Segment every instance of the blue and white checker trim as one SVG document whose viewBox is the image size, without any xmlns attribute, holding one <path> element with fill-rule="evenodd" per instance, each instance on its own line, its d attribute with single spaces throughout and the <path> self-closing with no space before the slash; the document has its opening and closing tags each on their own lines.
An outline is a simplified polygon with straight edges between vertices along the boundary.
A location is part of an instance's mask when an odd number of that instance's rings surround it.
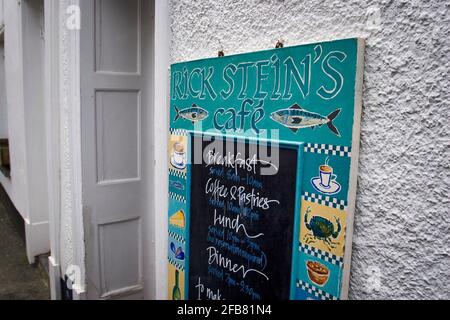
<svg viewBox="0 0 450 320">
<path fill-rule="evenodd" d="M 328 293 L 309 284 L 300 280 L 297 280 L 296 286 L 301 289 L 305 291 L 319 299 L 324 300 L 338 300 L 338 298 Z"/>
<path fill-rule="evenodd" d="M 185 239 L 181 236 L 169 230 L 168 232 L 170 237 L 179 242 L 180 243 L 185 244 Z"/>
<path fill-rule="evenodd" d="M 169 130 L 170 134 L 180 136 L 188 136 L 188 131 L 184 129 L 176 129 L 170 128 Z"/>
<path fill-rule="evenodd" d="M 169 263 L 176 267 L 178 269 L 182 271 L 184 271 L 184 269 L 185 269 L 183 264 L 179 262 L 176 261 L 169 256 L 168 259 Z"/>
<path fill-rule="evenodd" d="M 182 196 L 175 193 L 169 191 L 169 197 L 177 201 L 185 204 L 186 202 L 186 201 L 185 197 Z"/>
<path fill-rule="evenodd" d="M 299 249 L 300 251 L 320 259 L 338 266 L 342 269 L 343 263 L 343 258 L 332 254 L 328 252 L 325 252 L 319 249 L 314 248 L 308 245 L 300 243 L 299 245 Z"/>
<path fill-rule="evenodd" d="M 307 143 L 304 148 L 304 151 L 307 152 L 321 154 L 331 155 L 345 157 L 351 157 L 351 147 L 341 146 L 337 146 L 322 144 L 317 144 Z"/>
<path fill-rule="evenodd" d="M 179 178 L 186 179 L 187 175 L 185 171 L 176 170 L 169 167 L 169 174 Z"/>
<path fill-rule="evenodd" d="M 346 210 L 347 208 L 347 202 L 343 200 L 338 200 L 338 199 L 327 196 L 317 195 L 313 193 L 305 192 L 302 196 L 302 199 L 311 202 L 341 210 Z"/>
</svg>

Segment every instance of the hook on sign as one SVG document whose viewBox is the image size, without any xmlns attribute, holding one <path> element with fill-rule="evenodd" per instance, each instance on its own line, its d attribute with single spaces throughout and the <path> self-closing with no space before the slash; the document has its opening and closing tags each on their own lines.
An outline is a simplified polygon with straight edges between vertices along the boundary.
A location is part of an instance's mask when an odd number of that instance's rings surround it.
<svg viewBox="0 0 450 320">
<path fill-rule="evenodd" d="M 218 40 L 220 47 L 220 48 L 218 52 L 218 57 L 224 57 L 225 55 L 223 47 L 221 42 L 220 39 Z"/>
<path fill-rule="evenodd" d="M 284 46 L 284 40 L 280 39 L 281 40 L 278 40 L 275 47 L 276 49 L 283 48 Z"/>
</svg>

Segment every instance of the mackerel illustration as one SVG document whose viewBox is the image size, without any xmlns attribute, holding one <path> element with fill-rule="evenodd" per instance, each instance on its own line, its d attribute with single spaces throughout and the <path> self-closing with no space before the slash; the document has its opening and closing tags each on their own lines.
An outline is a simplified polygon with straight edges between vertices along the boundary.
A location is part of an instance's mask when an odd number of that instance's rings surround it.
<svg viewBox="0 0 450 320">
<path fill-rule="evenodd" d="M 176 116 L 174 120 L 175 123 L 179 118 L 181 118 L 187 120 L 193 123 L 194 124 L 195 122 L 202 121 L 208 117 L 209 113 L 204 109 L 200 107 L 193 103 L 192 107 L 183 110 L 179 110 L 175 105 L 174 107 L 176 112 Z"/>
<path fill-rule="evenodd" d="M 340 133 L 338 129 L 334 126 L 333 122 L 342 110 L 340 109 L 336 110 L 327 116 L 322 116 L 322 115 L 305 110 L 296 104 L 289 108 L 276 111 L 271 114 L 271 119 L 275 121 L 288 128 L 295 133 L 300 129 L 311 127 L 313 129 L 318 126 L 327 125 L 330 130 L 336 135 L 340 137 Z"/>
</svg>

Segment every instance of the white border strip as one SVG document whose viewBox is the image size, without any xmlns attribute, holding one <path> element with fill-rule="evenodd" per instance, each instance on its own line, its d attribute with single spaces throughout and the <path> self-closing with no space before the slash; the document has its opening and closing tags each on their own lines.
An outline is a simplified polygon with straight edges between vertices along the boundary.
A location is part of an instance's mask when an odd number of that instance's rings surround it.
<svg viewBox="0 0 450 320">
<path fill-rule="evenodd" d="M 344 263 L 341 293 L 340 299 L 344 300 L 348 299 L 351 259 L 353 233 L 354 215 L 356 198 L 360 143 L 360 137 L 362 106 L 362 97 L 364 68 L 364 61 L 365 39 L 359 38 L 358 41 L 356 78 L 355 85 L 355 99 L 354 118 L 352 144 L 352 155 L 350 171 L 350 175 L 348 195 L 348 208 L 347 212 L 346 237 L 344 257 Z"/>
<path fill-rule="evenodd" d="M 154 244 L 154 251 L 151 255 L 154 262 L 151 262 L 153 270 L 152 274 L 154 278 L 149 280 L 150 289 L 146 297 L 150 299 L 165 300 L 168 298 L 168 274 L 167 261 L 168 243 L 167 239 L 168 221 L 167 217 L 168 207 L 168 199 L 167 195 L 168 185 L 168 163 L 167 165 L 169 121 L 170 79 L 168 70 L 170 53 L 169 44 L 171 36 L 170 33 L 169 3 L 165 0 L 154 0 L 154 59 L 153 63 L 154 67 L 153 89 L 154 99 L 153 103 L 154 113 L 153 148 L 152 152 L 154 157 L 153 178 L 153 206 L 151 211 L 152 219 L 152 241 Z"/>
</svg>

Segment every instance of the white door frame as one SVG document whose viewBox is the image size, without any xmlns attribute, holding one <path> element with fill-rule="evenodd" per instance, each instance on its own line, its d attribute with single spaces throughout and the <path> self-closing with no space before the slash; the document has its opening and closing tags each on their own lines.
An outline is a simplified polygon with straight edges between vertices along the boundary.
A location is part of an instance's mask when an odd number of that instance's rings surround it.
<svg viewBox="0 0 450 320">
<path fill-rule="evenodd" d="M 61 148 L 60 164 L 61 168 L 60 182 L 62 195 L 61 200 L 61 219 L 72 225 L 65 232 L 71 232 L 71 248 L 66 248 L 65 254 L 71 253 L 70 261 L 60 262 L 62 268 L 70 269 L 76 274 L 72 286 L 74 300 L 84 299 L 86 295 L 85 288 L 85 254 L 82 197 L 82 172 L 81 149 L 81 103 L 80 80 L 80 31 L 75 28 L 69 28 L 68 20 L 72 15 L 77 13 L 68 9 L 80 7 L 79 0 L 61 0 L 60 5 L 60 22 L 59 33 L 60 46 L 59 50 L 60 60 L 59 69 L 60 81 L 60 126 Z M 61 222 L 61 233 L 63 233 L 62 229 L 68 227 Z M 61 270 L 63 278 L 68 270 Z"/>
<path fill-rule="evenodd" d="M 59 3 L 52 0 L 45 0 L 44 6 L 45 10 L 45 85 L 45 91 L 44 95 L 46 119 L 47 165 L 48 185 L 49 221 L 50 243 L 51 254 L 49 258 L 49 271 L 51 294 L 52 300 L 59 300 L 61 296 L 60 277 L 61 279 L 60 264 L 60 245 L 59 241 L 60 233 L 60 194 L 60 131 L 59 89 Z"/>
<path fill-rule="evenodd" d="M 63 0 L 59 1 L 45 0 L 46 36 L 46 48 L 45 97 L 47 128 L 47 144 L 49 193 L 50 239 L 51 253 L 49 264 L 51 295 L 52 299 L 61 299 L 61 291 L 60 282 L 66 273 L 68 268 L 75 273 L 74 282 L 71 287 L 74 301 L 85 298 L 84 243 L 82 204 L 81 159 L 80 97 L 80 57 L 79 30 L 67 28 L 67 20 L 72 13 L 67 9 L 78 4 L 78 0 Z M 71 243 L 70 248 L 65 247 L 63 252 L 62 245 L 68 237 Z"/>
<path fill-rule="evenodd" d="M 72 225 L 72 235 L 73 251 L 72 264 L 79 267 L 79 277 L 72 287 L 75 300 L 86 298 L 85 285 L 85 255 L 82 198 L 81 127 L 80 78 L 80 30 L 69 30 L 66 25 L 66 20 L 70 13 L 66 8 L 79 5 L 79 0 L 63 0 L 59 1 L 45 0 L 45 10 L 47 37 L 46 52 L 46 92 L 47 130 L 49 181 L 50 187 L 50 237 L 51 241 L 50 276 L 52 299 L 61 299 L 60 279 L 65 275 L 65 270 L 61 270 L 64 264 L 61 260 L 61 242 L 63 222 L 70 218 Z M 154 157 L 154 165 L 151 171 L 153 175 L 151 200 L 146 227 L 150 247 L 145 259 L 145 299 L 167 299 L 167 204 L 167 150 L 169 79 L 168 69 L 170 52 L 169 47 L 170 40 L 169 9 L 167 0 L 154 0 L 153 61 L 154 66 L 153 89 L 153 108 L 152 153 Z M 67 198 L 63 194 L 70 190 L 71 197 Z"/>
<path fill-rule="evenodd" d="M 167 300 L 168 296 L 167 281 L 167 262 L 168 242 L 167 238 L 168 222 L 167 216 L 168 204 L 168 173 L 167 156 L 169 113 L 169 87 L 170 35 L 169 5 L 167 0 L 155 0 L 154 43 L 154 104 L 153 102 L 154 112 L 153 153 L 154 157 L 153 204 L 152 212 L 150 214 L 153 219 L 153 226 L 154 270 L 153 279 L 151 287 L 154 288 L 153 293 L 146 296 L 150 299 Z"/>
</svg>

